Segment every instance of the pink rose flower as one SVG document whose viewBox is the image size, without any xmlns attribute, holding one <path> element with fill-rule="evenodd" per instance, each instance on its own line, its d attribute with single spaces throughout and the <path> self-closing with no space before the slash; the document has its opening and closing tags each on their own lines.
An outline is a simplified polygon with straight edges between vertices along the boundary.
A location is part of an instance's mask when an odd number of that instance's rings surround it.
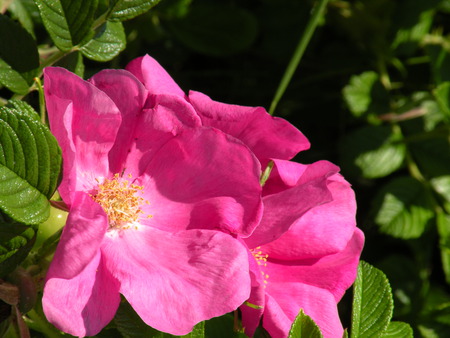
<svg viewBox="0 0 450 338">
<path fill-rule="evenodd" d="M 243 142 L 257 157 L 264 169 L 271 159 L 275 163 L 273 171 L 263 190 L 264 214 L 260 224 L 250 236 L 237 234 L 247 246 L 252 280 L 252 291 L 248 303 L 261 307 L 257 310 L 244 304 L 241 308 L 246 334 L 252 336 L 261 319 L 264 326 L 273 337 L 285 337 L 300 309 L 313 318 L 321 329 L 325 337 L 341 337 L 343 332 L 336 306 L 346 290 L 354 281 L 364 238 L 355 221 L 356 205 L 353 191 L 350 186 L 338 173 L 339 169 L 330 163 L 323 161 L 308 165 L 289 162 L 298 152 L 308 149 L 310 145 L 305 136 L 287 121 L 270 115 L 261 107 L 246 107 L 216 102 L 200 92 L 191 91 L 186 95 L 163 68 L 149 55 L 131 61 L 127 67 L 144 85 L 149 92 L 149 96 L 156 100 L 160 97 L 170 97 L 175 100 L 183 100 L 191 106 L 203 125 L 218 129 Z"/>
<path fill-rule="evenodd" d="M 248 303 L 260 308 L 245 305 L 241 306 L 243 326 L 247 335 L 252 336 L 260 322 L 273 338 L 286 337 L 295 318 L 301 309 L 315 321 L 325 337 L 342 337 L 343 331 L 337 309 L 337 304 L 345 292 L 354 282 L 364 241 L 363 233 L 356 227 L 355 217 L 356 209 L 354 194 L 348 183 L 338 173 L 338 168 L 325 160 L 308 165 L 275 159 L 275 165 L 270 177 L 263 189 L 264 214 L 260 225 L 250 237 L 243 239 L 249 249 L 250 267 L 252 278 L 252 291 Z M 316 207 L 304 208 L 315 199 Z M 324 188 L 328 189 L 328 194 L 324 193 Z"/>
<path fill-rule="evenodd" d="M 148 91 L 130 72 L 123 70 L 104 70 L 86 82 L 63 68 L 46 68 L 44 74 L 46 100 L 51 129 L 63 151 L 63 178 L 58 191 L 69 209 L 68 219 L 46 278 L 43 299 L 43 307 L 48 320 L 61 330 L 76 336 L 95 335 L 114 317 L 122 294 L 146 323 L 156 329 L 178 335 L 187 334 L 196 323 L 235 310 L 250 296 L 250 282 L 247 250 L 234 236 L 249 236 L 259 222 L 262 213 L 260 177 L 260 165 L 254 155 L 238 140 L 215 129 L 204 127 L 195 111 L 182 97 L 149 95 Z"/>
<path fill-rule="evenodd" d="M 263 107 L 249 107 L 227 104 L 211 100 L 208 96 L 198 92 L 190 91 L 188 97 L 184 93 L 170 76 L 159 64 L 156 60 L 147 55 L 131 61 L 126 68 L 138 78 L 148 90 L 150 94 L 156 97 L 161 95 L 168 96 L 178 100 L 183 99 L 188 102 L 199 117 L 202 125 L 216 128 L 240 140 L 249 147 L 265 168 L 270 159 L 282 159 L 287 160 L 291 159 L 299 152 L 309 149 L 310 144 L 306 137 L 294 126 L 282 118 L 270 116 Z"/>
</svg>

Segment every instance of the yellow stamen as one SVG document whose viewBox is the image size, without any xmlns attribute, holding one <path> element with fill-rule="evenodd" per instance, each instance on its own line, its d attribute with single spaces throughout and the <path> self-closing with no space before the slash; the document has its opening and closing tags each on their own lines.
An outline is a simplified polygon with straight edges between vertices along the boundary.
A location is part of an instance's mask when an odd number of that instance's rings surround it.
<svg viewBox="0 0 450 338">
<path fill-rule="evenodd" d="M 263 267 L 267 267 L 268 254 L 264 254 L 260 247 L 259 246 L 253 249 L 249 249 L 255 259 L 258 265 L 261 266 L 261 275 L 262 275 L 264 279 L 263 284 L 264 282 L 264 288 L 265 288 L 267 284 L 267 280 L 270 276 L 263 271 L 262 272 Z"/>
<path fill-rule="evenodd" d="M 95 201 L 101 205 L 108 217 L 110 228 L 115 229 L 128 229 L 132 226 L 137 229 L 137 223 L 144 212 L 141 210 L 141 206 L 150 203 L 138 194 L 143 194 L 144 187 L 131 183 L 127 180 L 122 178 L 119 174 L 115 174 L 112 179 L 105 178 L 102 183 L 99 182 L 96 193 L 91 195 L 94 201 Z M 147 218 L 151 218 L 152 216 L 148 214 Z M 130 173 L 127 178 L 132 178 Z"/>
</svg>

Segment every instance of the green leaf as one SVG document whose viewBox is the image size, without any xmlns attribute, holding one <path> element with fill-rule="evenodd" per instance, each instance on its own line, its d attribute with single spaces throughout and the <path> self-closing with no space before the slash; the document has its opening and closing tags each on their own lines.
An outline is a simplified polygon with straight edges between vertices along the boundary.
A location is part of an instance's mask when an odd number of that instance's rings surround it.
<svg viewBox="0 0 450 338">
<path fill-rule="evenodd" d="M 215 3 L 194 3 L 192 5 L 188 14 L 176 20 L 171 21 L 170 26 L 174 34 L 183 44 L 197 52 L 214 56 L 226 56 L 236 54 L 250 47 L 256 38 L 258 27 L 257 22 L 253 14 L 241 8 L 224 4 L 219 2 Z"/>
<path fill-rule="evenodd" d="M 142 320 L 129 303 L 125 301 L 122 301 L 118 309 L 114 318 L 114 322 L 119 332 L 126 338 L 156 337 L 162 338 L 161 333 L 144 323 Z"/>
<path fill-rule="evenodd" d="M 151 8 L 160 2 L 160 0 L 114 0 L 116 1 L 111 1 L 113 4 L 110 14 L 108 18 L 110 20 L 118 20 L 122 21 L 131 19 L 146 12 Z"/>
<path fill-rule="evenodd" d="M 322 333 L 317 325 L 312 319 L 312 318 L 307 315 L 301 309 L 291 327 L 288 338 L 299 338 L 303 337 L 312 338 L 318 338 L 323 337 Z"/>
<path fill-rule="evenodd" d="M 18 0 L 11 2 L 7 10 L 11 12 L 13 18 L 18 20 L 21 24 L 28 32 L 30 34 L 34 37 L 34 24 L 30 12 L 28 11 L 26 5 L 25 7 L 23 3 L 21 0 Z"/>
<path fill-rule="evenodd" d="M 45 27 L 49 33 L 56 46 L 63 51 L 68 51 L 74 46 L 79 44 L 89 37 L 94 19 L 94 15 L 98 4 L 98 0 L 34 0 L 38 7 Z"/>
<path fill-rule="evenodd" d="M 33 109 L 22 101 L 11 101 L 12 107 L 0 107 L 0 209 L 10 217 L 23 224 L 38 224 L 46 220 L 49 214 L 49 205 L 48 200 L 52 195 L 57 186 L 61 164 L 61 152 L 55 139 L 46 126 L 42 125 Z"/>
<path fill-rule="evenodd" d="M 437 227 L 439 235 L 439 239 L 441 258 L 443 270 L 444 271 L 447 283 L 450 284 L 450 215 L 446 214 L 440 211 L 437 215 Z"/>
<path fill-rule="evenodd" d="M 386 338 L 390 337 L 395 338 L 413 338 L 413 331 L 410 325 L 406 323 L 402 322 L 397 322 L 393 321 L 395 322 L 390 322 L 386 330 L 381 336 L 381 337 Z"/>
<path fill-rule="evenodd" d="M 428 33 L 432 25 L 435 12 L 434 7 L 438 4 L 439 0 L 416 0 L 414 1 L 408 1 L 399 3 L 395 14 L 395 20 L 392 21 L 392 30 L 395 34 L 391 48 L 394 49 L 397 55 L 408 56 L 412 55 Z"/>
<path fill-rule="evenodd" d="M 448 213 L 450 213 L 450 175 L 445 175 L 447 176 L 443 176 L 432 178 L 430 181 L 431 185 L 436 192 L 443 198 L 444 206 Z"/>
<path fill-rule="evenodd" d="M 343 95 L 346 103 L 352 113 L 356 117 L 361 117 L 365 112 L 386 113 L 389 107 L 388 106 L 387 94 L 379 79 L 378 74 L 372 71 L 368 71 L 358 75 L 351 76 L 350 82 L 343 90 Z"/>
<path fill-rule="evenodd" d="M 20 73 L 14 70 L 4 61 L 0 58 L 0 83 L 6 87 L 10 90 L 15 93 L 22 94 L 27 94 L 30 85 L 28 73 Z"/>
<path fill-rule="evenodd" d="M 401 141 L 402 136 L 389 126 L 367 126 L 346 135 L 340 144 L 341 161 L 343 169 L 353 176 L 362 176 L 366 178 L 377 178 L 387 176 L 402 166 L 405 156 L 405 146 Z"/>
<path fill-rule="evenodd" d="M 234 318 L 232 314 L 226 314 L 219 317 L 212 318 L 206 321 L 205 326 L 205 336 L 209 338 L 220 338 L 241 337 L 242 333 L 233 331 L 234 323 Z"/>
<path fill-rule="evenodd" d="M 395 237 L 406 239 L 417 238 L 423 233 L 428 224 L 434 216 L 433 207 L 430 203 L 430 197 L 428 192 L 420 182 L 410 177 L 400 177 L 393 180 L 383 187 L 375 198 L 372 212 L 374 215 L 375 223 L 380 227 L 380 231 Z"/>
<path fill-rule="evenodd" d="M 0 227 L 0 279 L 11 272 L 25 259 L 32 247 L 36 238 L 36 233 L 33 228 L 20 224 L 10 224 L 1 222 Z"/>
<path fill-rule="evenodd" d="M 108 21 L 98 29 L 95 37 L 85 45 L 80 48 L 83 55 L 90 59 L 98 61 L 109 61 L 119 54 L 126 47 L 126 38 L 122 23 L 120 22 L 112 22 Z"/>
<path fill-rule="evenodd" d="M 379 270 L 362 260 L 359 266 L 356 280 L 353 288 L 354 292 L 353 301 L 351 331 L 350 338 L 365 337 L 375 337 L 387 329 L 393 313 L 393 302 L 391 290 L 389 283 L 385 275 Z"/>
<path fill-rule="evenodd" d="M 439 84 L 437 88 L 435 89 L 434 94 L 441 110 L 449 117 L 450 117 L 450 82 L 444 82 L 440 84 Z"/>
</svg>

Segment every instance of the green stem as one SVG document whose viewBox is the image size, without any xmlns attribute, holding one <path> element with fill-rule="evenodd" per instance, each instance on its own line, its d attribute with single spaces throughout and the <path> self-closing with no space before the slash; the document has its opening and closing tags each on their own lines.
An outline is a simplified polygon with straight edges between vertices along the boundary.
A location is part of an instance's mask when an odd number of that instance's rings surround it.
<svg viewBox="0 0 450 338">
<path fill-rule="evenodd" d="M 278 103 L 285 92 L 296 70 L 301 59 L 312 36 L 317 26 L 327 4 L 328 0 L 319 0 L 319 2 L 314 8 L 309 21 L 302 36 L 301 37 L 296 48 L 277 89 L 274 97 L 270 106 L 269 114 L 273 115 Z"/>
<path fill-rule="evenodd" d="M 28 320 L 26 317 L 24 319 L 28 326 L 32 329 L 40 332 L 44 334 L 45 337 L 52 338 L 60 338 L 64 336 L 58 331 L 50 324 L 45 320 L 33 309 L 27 313 Z"/>
<path fill-rule="evenodd" d="M 42 62 L 39 68 L 37 76 L 38 77 L 40 78 L 42 74 L 44 68 L 52 65 L 59 60 L 65 56 L 73 51 L 74 50 L 70 50 L 66 52 L 64 52 L 59 50 L 53 54 Z"/>
<path fill-rule="evenodd" d="M 38 90 L 39 96 L 39 101 L 40 111 L 41 121 L 45 126 L 46 122 L 46 118 L 45 99 L 42 84 L 40 80 L 41 79 L 37 77 L 35 78 L 34 79 Z"/>
</svg>

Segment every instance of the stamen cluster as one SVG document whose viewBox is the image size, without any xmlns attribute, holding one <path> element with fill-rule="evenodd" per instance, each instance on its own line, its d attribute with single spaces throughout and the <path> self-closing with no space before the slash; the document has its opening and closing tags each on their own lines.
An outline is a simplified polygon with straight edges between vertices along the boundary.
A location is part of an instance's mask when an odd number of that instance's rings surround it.
<svg viewBox="0 0 450 338">
<path fill-rule="evenodd" d="M 267 265 L 268 254 L 264 254 L 260 246 L 257 247 L 253 249 L 250 249 L 250 251 L 255 259 L 258 265 L 262 267 L 266 267 Z M 264 279 L 264 287 L 268 284 L 267 280 L 269 277 L 268 273 L 267 275 L 261 268 L 261 273 Z"/>
<path fill-rule="evenodd" d="M 108 217 L 110 228 L 117 229 L 127 229 L 131 227 L 131 225 L 136 224 L 144 212 L 140 209 L 143 204 L 148 204 L 150 203 L 138 194 L 142 194 L 144 187 L 131 183 L 127 180 L 122 178 L 119 174 L 115 174 L 112 179 L 105 178 L 103 182 L 98 185 L 97 193 L 90 196 L 101 205 Z M 131 173 L 127 178 L 132 178 Z"/>
</svg>

